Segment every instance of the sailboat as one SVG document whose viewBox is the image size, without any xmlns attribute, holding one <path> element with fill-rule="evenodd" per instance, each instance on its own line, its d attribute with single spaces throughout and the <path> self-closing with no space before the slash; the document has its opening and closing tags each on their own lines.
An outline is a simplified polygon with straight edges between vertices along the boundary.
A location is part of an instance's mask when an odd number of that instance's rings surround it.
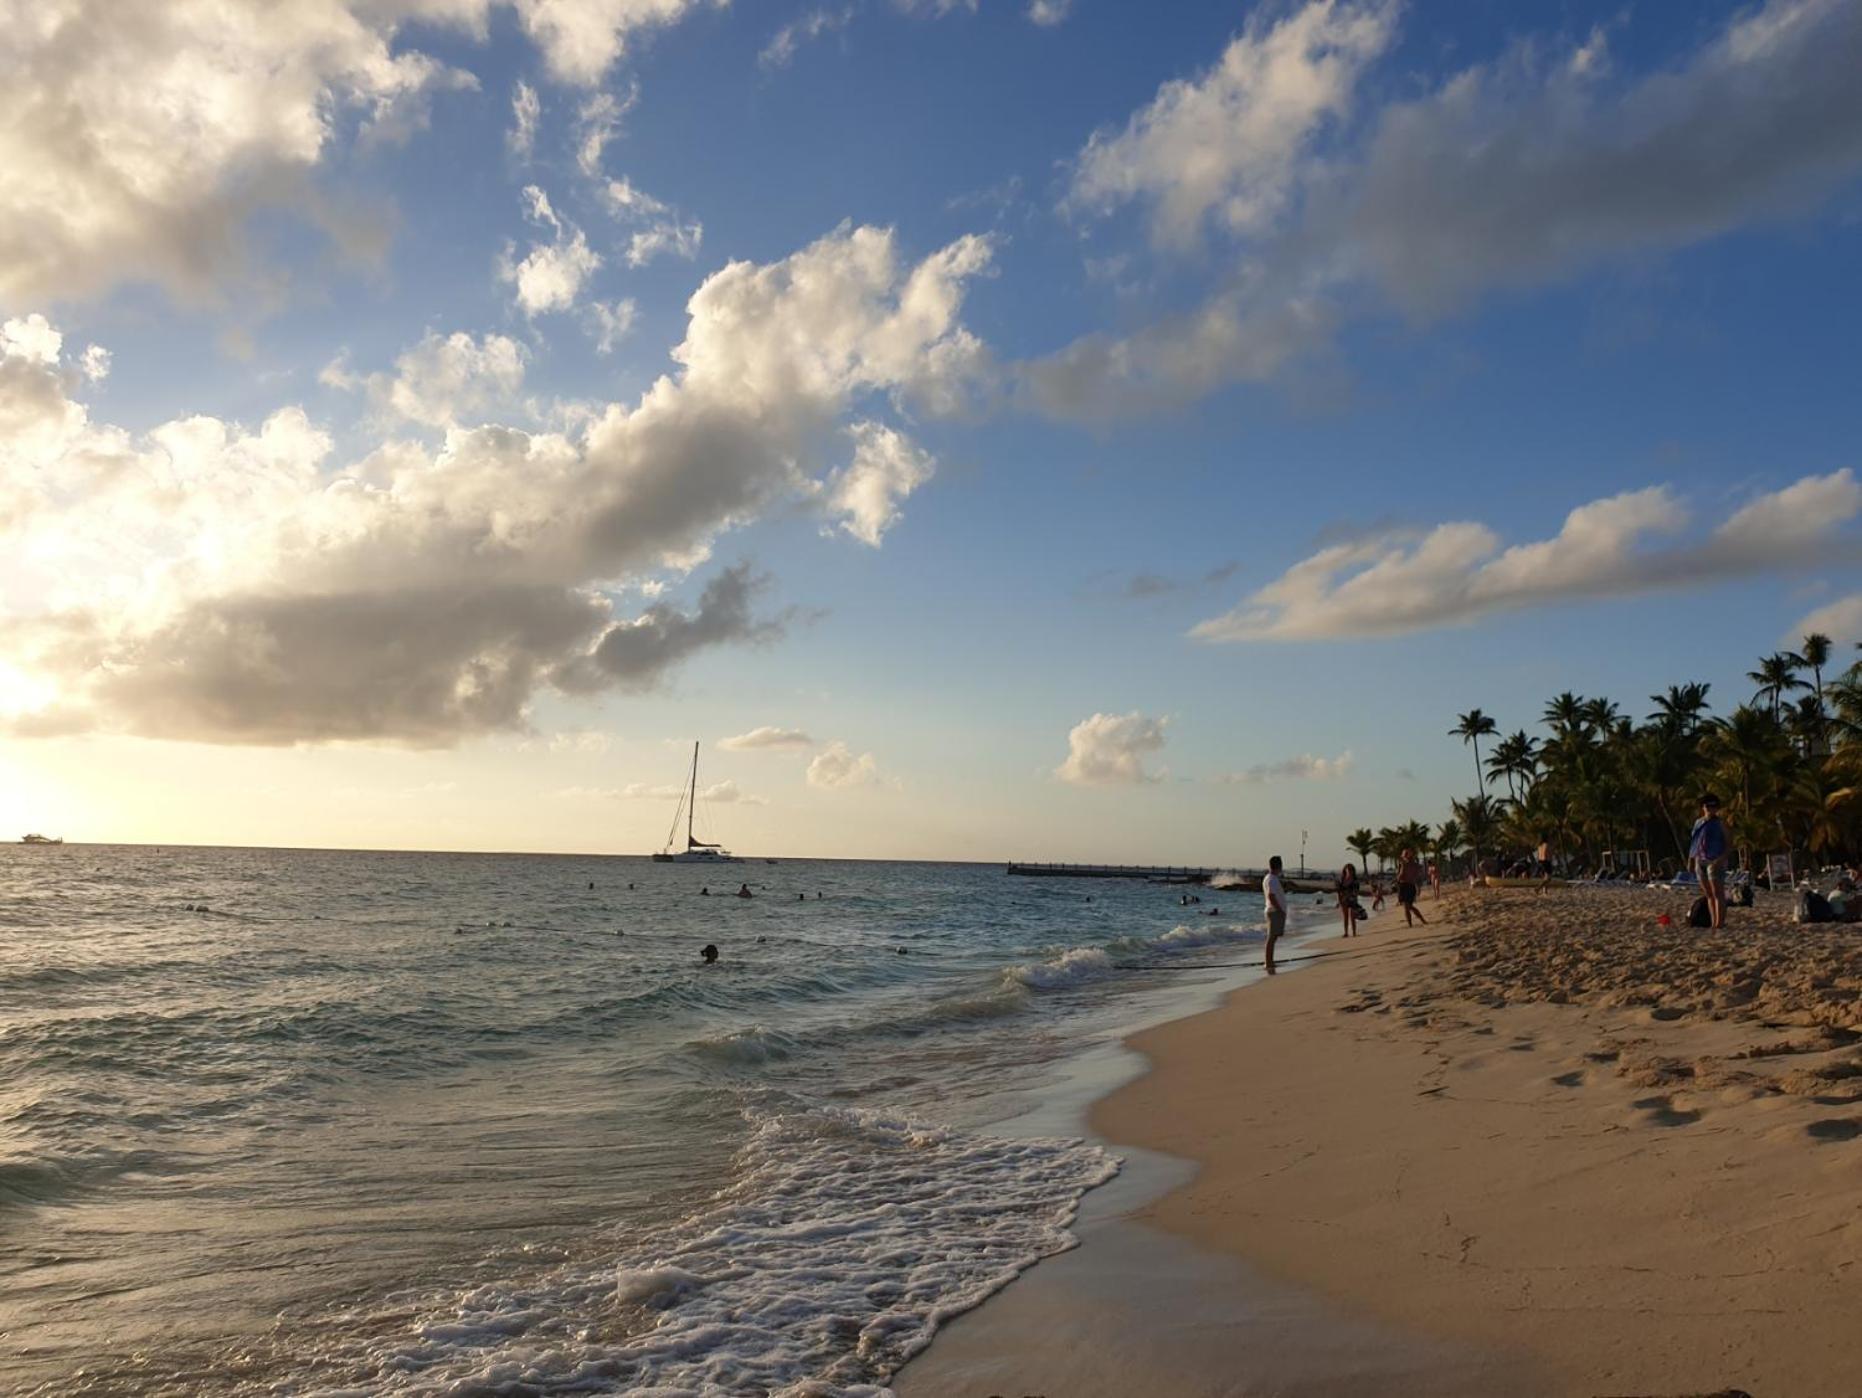
<svg viewBox="0 0 1862 1398">
<path fill-rule="evenodd" d="M 666 846 L 663 850 L 650 856 L 656 862 L 692 863 L 709 864 L 742 862 L 720 845 L 697 841 L 693 832 L 696 802 L 696 784 L 699 744 L 695 742 L 688 790 L 681 793 L 679 806 L 675 811 Z M 675 850 L 680 814 L 685 816 L 686 832 L 684 848 Z"/>
</svg>

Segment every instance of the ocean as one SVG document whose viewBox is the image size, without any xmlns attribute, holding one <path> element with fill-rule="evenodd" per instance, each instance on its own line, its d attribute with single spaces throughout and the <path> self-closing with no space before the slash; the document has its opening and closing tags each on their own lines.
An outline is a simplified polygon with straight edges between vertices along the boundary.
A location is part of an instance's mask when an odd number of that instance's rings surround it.
<svg viewBox="0 0 1862 1398">
<path fill-rule="evenodd" d="M 1260 897 L 1155 883 L 1007 878 L 1000 866 L 787 860 L 705 868 L 625 858 L 63 845 L 0 848 L 0 1390 L 39 1395 L 875 1393 L 940 1325 L 1064 1246 L 1078 1199 L 1119 1167 L 1097 1143 L 1017 1132 L 1015 1120 L 1061 1092 L 1068 1062 L 1140 1024 L 1191 1011 L 1258 973 Z"/>
</svg>

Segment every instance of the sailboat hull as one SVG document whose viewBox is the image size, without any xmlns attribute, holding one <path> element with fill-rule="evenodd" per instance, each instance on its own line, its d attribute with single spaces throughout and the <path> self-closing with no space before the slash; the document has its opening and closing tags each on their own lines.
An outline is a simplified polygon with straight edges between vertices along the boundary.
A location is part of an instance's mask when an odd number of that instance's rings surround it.
<svg viewBox="0 0 1862 1398">
<path fill-rule="evenodd" d="M 651 856 L 654 862 L 705 864 L 740 863 L 744 861 L 728 853 L 700 850 L 672 853 L 657 853 Z"/>
</svg>

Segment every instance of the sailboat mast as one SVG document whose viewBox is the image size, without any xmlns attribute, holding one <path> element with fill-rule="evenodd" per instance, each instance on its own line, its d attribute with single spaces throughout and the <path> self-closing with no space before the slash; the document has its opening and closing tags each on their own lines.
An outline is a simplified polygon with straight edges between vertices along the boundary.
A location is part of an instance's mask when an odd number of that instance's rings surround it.
<svg viewBox="0 0 1862 1398">
<path fill-rule="evenodd" d="M 699 742 L 695 741 L 690 784 L 690 797 L 688 803 L 688 850 L 693 846 L 693 822 L 695 815 L 696 783 L 696 777 L 699 749 Z"/>
</svg>

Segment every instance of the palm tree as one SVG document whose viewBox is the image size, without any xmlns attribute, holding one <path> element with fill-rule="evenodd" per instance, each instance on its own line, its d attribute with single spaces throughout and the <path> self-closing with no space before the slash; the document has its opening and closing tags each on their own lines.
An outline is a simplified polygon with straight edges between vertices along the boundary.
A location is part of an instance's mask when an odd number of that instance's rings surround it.
<svg viewBox="0 0 1862 1398">
<path fill-rule="evenodd" d="M 1538 766 L 1536 743 L 1523 729 L 1497 743 L 1487 761 L 1487 770 L 1490 775 L 1503 776 L 1507 782 L 1510 801 L 1519 802 L 1521 788 L 1529 784 Z"/>
<path fill-rule="evenodd" d="M 1747 678 L 1758 686 L 1754 696 L 1755 701 L 1768 702 L 1774 719 L 1778 717 L 1783 697 L 1788 691 L 1811 688 L 1797 676 L 1797 657 L 1787 653 L 1779 652 L 1761 659 L 1758 669 L 1747 673 Z"/>
<path fill-rule="evenodd" d="M 1458 716 L 1457 728 L 1450 730 L 1450 736 L 1460 736 L 1464 742 L 1473 744 L 1478 790 L 1485 795 L 1484 775 L 1480 758 L 1479 737 L 1495 734 L 1498 730 L 1494 720 L 1477 708 Z"/>
<path fill-rule="evenodd" d="M 1461 828 L 1458 822 L 1452 818 L 1443 822 L 1438 828 L 1434 838 L 1433 845 L 1446 873 L 1462 846 L 1463 840 Z"/>
<path fill-rule="evenodd" d="M 1455 818 L 1466 835 L 1467 842 L 1472 846 L 1477 865 L 1481 859 L 1484 846 L 1490 843 L 1499 823 L 1490 799 L 1481 793 L 1464 801 L 1453 801 L 1451 805 Z"/>
<path fill-rule="evenodd" d="M 1658 724 L 1677 734 L 1689 734 L 1699 727 L 1708 708 L 1707 697 L 1710 687 L 1708 683 L 1692 682 L 1682 685 L 1671 685 L 1665 695 L 1649 696 L 1657 709 L 1648 716 L 1650 722 Z"/>
<path fill-rule="evenodd" d="M 1542 721 L 1561 736 L 1574 732 L 1583 725 L 1586 700 L 1566 690 L 1549 701 L 1542 715 Z"/>
<path fill-rule="evenodd" d="M 1801 651 L 1792 653 L 1789 658 L 1800 668 L 1809 668 L 1813 671 L 1815 695 L 1819 711 L 1823 708 L 1824 691 L 1821 671 L 1830 658 L 1833 647 L 1832 638 L 1822 633 L 1809 633 L 1803 639 Z"/>
<path fill-rule="evenodd" d="M 1374 833 L 1369 828 L 1359 828 L 1351 833 L 1346 840 L 1346 844 L 1358 857 L 1358 864 L 1361 872 L 1368 872 L 1368 862 L 1374 851 L 1376 840 Z"/>
</svg>

